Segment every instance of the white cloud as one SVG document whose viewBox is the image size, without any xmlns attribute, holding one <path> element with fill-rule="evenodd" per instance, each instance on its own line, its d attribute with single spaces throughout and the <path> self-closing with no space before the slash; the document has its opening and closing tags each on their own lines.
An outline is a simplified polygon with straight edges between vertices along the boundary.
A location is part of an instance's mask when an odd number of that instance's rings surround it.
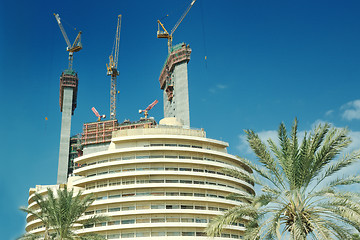
<svg viewBox="0 0 360 240">
<path fill-rule="evenodd" d="M 217 84 L 216 86 L 208 89 L 210 91 L 208 92 L 215 93 L 219 90 L 223 90 L 227 88 L 228 88 L 228 86 L 223 84 Z"/>
<path fill-rule="evenodd" d="M 328 110 L 325 114 L 325 116 L 331 116 L 334 112 L 334 110 Z"/>
<path fill-rule="evenodd" d="M 227 85 L 219 84 L 215 86 L 219 89 L 223 89 L 227 88 Z"/>
<path fill-rule="evenodd" d="M 360 99 L 359 99 L 352 101 L 345 104 L 341 107 L 342 112 L 343 110 L 342 117 L 345 119 L 350 121 L 356 119 L 360 119 Z"/>
</svg>

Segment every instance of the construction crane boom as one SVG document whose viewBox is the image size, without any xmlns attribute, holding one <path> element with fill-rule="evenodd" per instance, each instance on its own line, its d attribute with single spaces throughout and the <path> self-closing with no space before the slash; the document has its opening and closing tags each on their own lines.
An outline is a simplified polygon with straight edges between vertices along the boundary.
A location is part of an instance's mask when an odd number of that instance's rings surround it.
<svg viewBox="0 0 360 240">
<path fill-rule="evenodd" d="M 170 33 L 170 35 L 160 20 L 157 20 L 158 24 L 157 38 L 167 38 L 168 40 L 168 51 L 169 55 L 171 53 L 172 43 L 173 34 L 186 16 L 196 1 L 197 0 L 192 0 L 192 1 L 188 7 L 177 22 L 172 29 Z M 161 32 L 160 28 L 160 26 L 163 30 Z"/>
<path fill-rule="evenodd" d="M 122 15 L 120 14 L 118 17 L 116 33 L 115 38 L 115 45 L 113 49 L 113 51 L 109 57 L 109 64 L 106 64 L 107 70 L 107 75 L 111 76 L 110 97 L 110 119 L 116 119 L 116 93 L 117 95 L 116 87 L 116 83 L 117 77 L 119 73 L 117 69 L 118 65 L 119 47 L 120 40 L 121 24 Z"/>
<path fill-rule="evenodd" d="M 71 70 L 72 70 L 73 60 L 73 53 L 76 52 L 80 51 L 82 48 L 81 40 L 81 36 L 82 32 L 80 30 L 72 46 L 65 31 L 61 22 L 59 15 L 54 13 L 54 15 L 61 31 L 64 38 L 66 42 L 67 46 L 66 50 L 69 52 L 69 64 L 68 69 Z"/>
<path fill-rule="evenodd" d="M 148 114 L 148 111 L 152 109 L 158 102 L 158 100 L 155 100 L 154 102 L 149 105 L 146 109 L 142 110 L 140 108 L 139 113 L 139 114 L 144 113 L 145 118 L 147 118 Z"/>
<path fill-rule="evenodd" d="M 106 115 L 100 115 L 96 109 L 94 108 L 96 107 L 92 107 L 92 109 L 91 109 L 96 116 L 97 118 L 98 116 L 98 121 L 101 121 L 102 118 L 106 118 Z"/>
</svg>

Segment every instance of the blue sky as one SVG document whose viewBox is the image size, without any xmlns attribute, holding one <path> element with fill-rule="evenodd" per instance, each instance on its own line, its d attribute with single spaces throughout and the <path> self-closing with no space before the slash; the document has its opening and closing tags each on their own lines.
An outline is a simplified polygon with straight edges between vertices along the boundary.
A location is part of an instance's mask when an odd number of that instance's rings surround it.
<svg viewBox="0 0 360 240">
<path fill-rule="evenodd" d="M 318 122 L 330 122 L 338 127 L 348 126 L 354 141 L 351 149 L 360 148 L 360 28 L 359 1 L 307 1 L 272 1 L 264 0 L 244 1 L 240 0 L 212 1 L 198 0 L 174 35 L 174 43 L 187 42 L 193 50 L 189 64 L 190 121 L 192 127 L 206 129 L 208 137 L 230 142 L 229 153 L 253 158 L 243 138 L 243 129 L 253 129 L 265 137 L 273 136 L 280 122 L 285 122 L 289 127 L 296 116 L 299 120 L 300 130 L 309 130 Z M 166 40 L 156 38 L 157 25 L 156 20 L 170 14 L 162 21 L 169 31 L 191 1 L 187 0 L 168 1 L 164 0 L 83 1 L 26 1 L 15 0 L 0 2 L 0 97 L 2 116 L 0 120 L 2 135 L 0 139 L 1 153 L 1 170 L 0 178 L 1 194 L 0 203 L 1 209 L 0 230 L 2 239 L 13 239 L 22 233 L 25 225 L 25 215 L 17 208 L 27 204 L 28 189 L 36 185 L 56 183 L 61 114 L 59 110 L 59 76 L 67 66 L 66 44 L 52 13 L 59 13 L 70 40 L 74 40 L 77 33 L 73 27 L 83 31 L 82 39 L 83 49 L 74 55 L 74 68 L 79 74 L 78 106 L 73 117 L 72 134 L 81 132 L 83 123 L 97 120 L 91 111 L 93 106 L 102 114 L 109 115 L 109 100 L 110 80 L 106 73 L 105 64 L 112 49 L 116 27 L 117 15 L 123 14 L 120 49 L 118 87 L 120 91 L 117 107 L 118 121 L 139 119 L 138 109 L 143 109 L 156 99 L 160 101 L 149 113 L 158 121 L 163 117 L 162 93 L 159 87 L 158 78 L 167 53 Z"/>
</svg>

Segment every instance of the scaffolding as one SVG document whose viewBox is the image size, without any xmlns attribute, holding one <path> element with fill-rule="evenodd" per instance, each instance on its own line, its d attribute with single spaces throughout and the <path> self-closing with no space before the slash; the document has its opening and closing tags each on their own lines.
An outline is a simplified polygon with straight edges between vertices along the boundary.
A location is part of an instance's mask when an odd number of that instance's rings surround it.
<svg viewBox="0 0 360 240">
<path fill-rule="evenodd" d="M 174 88 L 171 77 L 171 74 L 174 69 L 175 65 L 184 61 L 189 62 L 190 58 L 191 50 L 189 46 L 184 43 L 180 43 L 172 47 L 171 52 L 167 59 L 166 60 L 164 65 L 161 71 L 159 79 L 161 89 L 165 90 L 168 96 L 168 99 L 170 102 L 173 96 L 173 90 Z"/>
<path fill-rule="evenodd" d="M 59 98 L 60 110 L 62 113 L 63 109 L 63 103 L 64 89 L 67 88 L 73 88 L 72 109 L 72 116 L 74 113 L 74 111 L 77 105 L 77 99 L 78 81 L 78 77 L 76 72 L 72 70 L 65 70 L 62 74 L 60 78 L 60 94 Z"/>
<path fill-rule="evenodd" d="M 99 122 L 85 123 L 83 126 L 83 134 L 82 139 L 83 145 L 98 144 L 100 143 L 111 142 L 112 132 L 118 130 L 118 122 L 115 118 L 114 120 L 98 121 Z"/>
<path fill-rule="evenodd" d="M 86 123 L 83 125 L 82 144 L 83 146 L 88 145 L 94 144 L 107 143 L 111 142 L 112 134 L 114 131 L 130 129 L 143 128 L 150 128 L 156 126 L 156 121 L 151 118 L 146 118 L 148 119 L 143 118 L 138 121 L 134 122 L 130 122 L 129 120 L 124 121 L 124 122 L 119 124 L 117 120 L 110 120 L 94 122 L 90 123 Z"/>
<path fill-rule="evenodd" d="M 82 156 L 82 148 L 83 150 L 82 139 L 81 134 L 79 134 L 72 136 L 70 139 L 69 159 L 68 170 L 68 175 L 73 173 L 74 167 L 74 159 L 78 157 Z"/>
</svg>

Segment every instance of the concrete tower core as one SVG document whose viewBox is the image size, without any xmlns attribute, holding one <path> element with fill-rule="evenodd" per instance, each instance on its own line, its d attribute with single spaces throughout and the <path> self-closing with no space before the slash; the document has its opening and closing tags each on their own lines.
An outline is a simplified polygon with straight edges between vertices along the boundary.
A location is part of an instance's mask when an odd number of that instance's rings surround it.
<svg viewBox="0 0 360 240">
<path fill-rule="evenodd" d="M 71 118 L 73 114 L 76 107 L 77 101 L 78 77 L 76 72 L 72 70 L 65 70 L 62 74 L 60 78 L 60 99 L 59 97 L 60 110 L 62 113 L 61 134 L 60 137 L 59 158 L 58 167 L 57 184 L 66 183 L 67 181 L 68 170 L 69 162 L 70 134 L 71 128 Z"/>
<path fill-rule="evenodd" d="M 159 80 L 161 89 L 164 90 L 163 96 L 164 100 L 164 118 L 174 117 L 183 123 L 185 128 L 190 128 L 189 104 L 188 83 L 188 79 L 187 64 L 190 59 L 191 50 L 189 46 L 184 43 L 176 45 L 172 47 L 171 52 L 166 61 L 160 75 Z"/>
</svg>

